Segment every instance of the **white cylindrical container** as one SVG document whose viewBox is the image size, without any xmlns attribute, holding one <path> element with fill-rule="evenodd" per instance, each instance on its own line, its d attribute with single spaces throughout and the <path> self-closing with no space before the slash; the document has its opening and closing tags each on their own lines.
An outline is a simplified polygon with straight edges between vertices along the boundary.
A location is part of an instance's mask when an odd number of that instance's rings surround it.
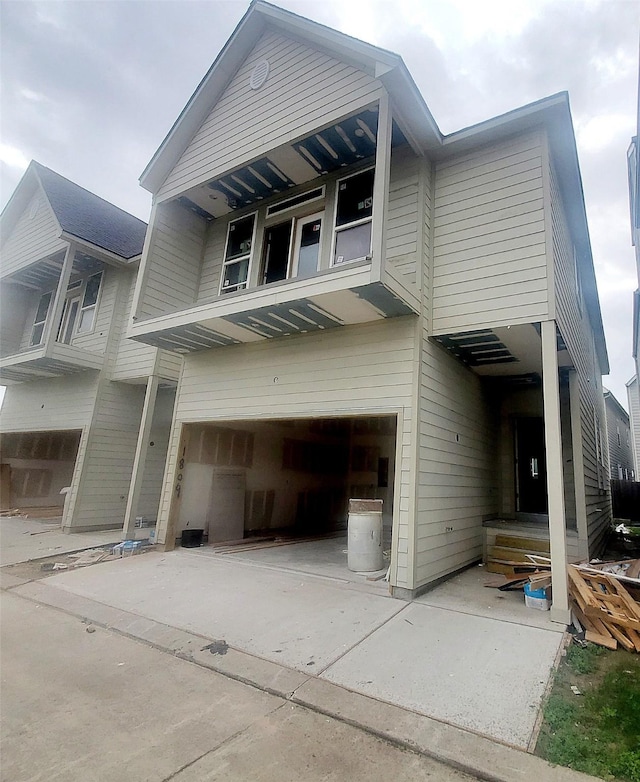
<svg viewBox="0 0 640 782">
<path fill-rule="evenodd" d="M 349 504 L 348 529 L 348 542 L 347 553 L 349 570 L 359 572 L 370 572 L 380 570 L 384 568 L 382 539 L 383 535 L 382 510 L 383 500 L 368 500 L 350 499 Z"/>
</svg>

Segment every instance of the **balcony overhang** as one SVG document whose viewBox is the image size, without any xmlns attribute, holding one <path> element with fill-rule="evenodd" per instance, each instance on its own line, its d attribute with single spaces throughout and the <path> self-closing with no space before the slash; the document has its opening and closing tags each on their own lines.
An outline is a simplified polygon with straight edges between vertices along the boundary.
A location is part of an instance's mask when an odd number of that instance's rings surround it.
<svg viewBox="0 0 640 782">
<path fill-rule="evenodd" d="M 201 350 L 274 338 L 419 313 L 420 303 L 417 295 L 404 286 L 400 280 L 386 273 L 379 279 L 372 279 L 371 262 L 365 261 L 340 269 L 332 269 L 305 280 L 288 280 L 251 290 L 219 297 L 209 303 L 197 305 L 189 309 L 132 324 L 128 337 L 161 348 L 183 354 Z"/>
<path fill-rule="evenodd" d="M 89 370 L 100 370 L 103 365 L 103 356 L 86 351 L 73 346 L 59 343 L 55 343 L 47 347 L 39 346 L 20 353 L 0 358 L 0 383 L 7 385 L 41 379 L 65 376 Z"/>
</svg>

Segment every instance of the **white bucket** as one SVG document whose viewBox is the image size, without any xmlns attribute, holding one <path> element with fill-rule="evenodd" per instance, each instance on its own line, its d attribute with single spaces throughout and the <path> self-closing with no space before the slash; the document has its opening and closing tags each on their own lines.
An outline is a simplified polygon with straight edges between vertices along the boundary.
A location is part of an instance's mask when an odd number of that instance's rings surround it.
<svg viewBox="0 0 640 782">
<path fill-rule="evenodd" d="M 348 569 L 357 572 L 370 572 L 382 570 L 384 566 L 383 557 L 383 543 L 382 500 L 350 500 L 349 505 L 348 530 Z"/>
</svg>

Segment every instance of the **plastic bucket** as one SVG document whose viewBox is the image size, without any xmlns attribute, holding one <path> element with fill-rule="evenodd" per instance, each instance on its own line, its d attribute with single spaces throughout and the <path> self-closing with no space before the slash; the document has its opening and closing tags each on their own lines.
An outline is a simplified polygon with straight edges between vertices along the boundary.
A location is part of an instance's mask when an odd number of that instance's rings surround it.
<svg viewBox="0 0 640 782">
<path fill-rule="evenodd" d="M 371 572 L 383 569 L 382 530 L 382 500 L 356 500 L 352 499 L 349 503 L 348 530 L 348 560 L 347 565 L 349 570 L 357 572 Z"/>
<path fill-rule="evenodd" d="M 203 535 L 204 529 L 184 529 L 181 534 L 181 546 L 189 548 L 202 546 Z"/>
</svg>

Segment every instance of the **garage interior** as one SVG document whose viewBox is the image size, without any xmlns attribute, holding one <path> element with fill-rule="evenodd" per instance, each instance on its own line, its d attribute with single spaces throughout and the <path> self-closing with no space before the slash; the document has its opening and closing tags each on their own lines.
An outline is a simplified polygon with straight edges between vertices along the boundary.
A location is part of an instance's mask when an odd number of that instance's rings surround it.
<svg viewBox="0 0 640 782">
<path fill-rule="evenodd" d="M 347 574 L 347 535 L 348 503 L 351 498 L 383 500 L 383 549 L 385 553 L 385 571 L 389 564 L 392 532 L 396 442 L 396 415 L 386 415 L 190 424 L 185 425 L 186 449 L 182 480 L 177 543 L 185 540 L 184 530 L 202 530 L 208 552 L 245 557 L 250 551 L 252 559 L 305 569 L 305 562 L 312 570 Z"/>
<path fill-rule="evenodd" d="M 65 495 L 62 490 L 71 485 L 81 434 L 81 430 L 5 433 L 0 437 L 0 446 L 2 455 L 1 474 L 1 510 L 16 509 L 35 515 L 50 517 L 62 516 L 64 507 Z"/>
</svg>

